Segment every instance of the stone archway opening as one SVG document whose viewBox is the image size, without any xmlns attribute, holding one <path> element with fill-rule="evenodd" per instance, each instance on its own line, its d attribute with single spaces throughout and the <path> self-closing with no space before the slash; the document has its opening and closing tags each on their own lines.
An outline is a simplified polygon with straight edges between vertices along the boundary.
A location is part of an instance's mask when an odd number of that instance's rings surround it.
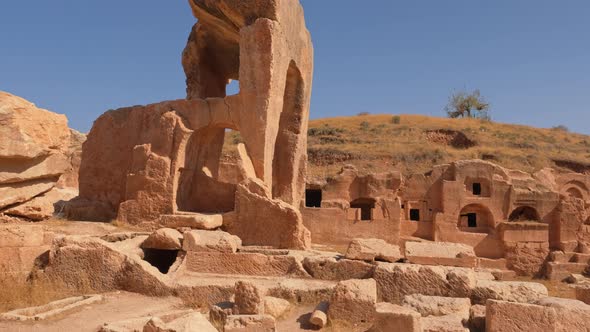
<svg viewBox="0 0 590 332">
<path fill-rule="evenodd" d="M 513 210 L 509 216 L 508 220 L 512 222 L 540 222 L 539 214 L 535 208 L 528 206 L 520 206 Z"/>
<path fill-rule="evenodd" d="M 464 207 L 461 211 L 459 215 L 458 222 L 458 228 L 464 231 L 477 232 L 487 232 L 495 227 L 495 223 L 493 215 L 489 209 L 485 206 L 481 204 L 471 204 Z"/>
<path fill-rule="evenodd" d="M 299 139 L 304 120 L 305 102 L 305 90 L 302 75 L 294 61 L 291 61 L 287 73 L 286 82 L 283 100 L 283 108 L 280 115 L 278 133 L 274 148 L 274 155 L 272 165 L 272 194 L 273 198 L 289 202 L 293 201 L 296 194 L 294 191 L 293 182 L 297 177 L 301 170 L 306 165 L 299 165 L 294 159 L 296 154 L 296 150 L 300 148 L 299 143 Z"/>
<path fill-rule="evenodd" d="M 321 208 L 322 198 L 322 190 L 320 189 L 306 189 L 305 198 L 305 206 L 311 208 Z"/>
<path fill-rule="evenodd" d="M 236 184 L 223 179 L 221 171 L 224 145 L 227 128 L 236 131 L 236 128 L 228 128 L 216 126 L 202 128 L 191 135 L 187 143 L 185 153 L 184 166 L 180 170 L 176 198 L 177 210 L 182 212 L 205 213 L 223 213 L 233 211 L 235 207 L 235 193 L 237 188 Z"/>
</svg>

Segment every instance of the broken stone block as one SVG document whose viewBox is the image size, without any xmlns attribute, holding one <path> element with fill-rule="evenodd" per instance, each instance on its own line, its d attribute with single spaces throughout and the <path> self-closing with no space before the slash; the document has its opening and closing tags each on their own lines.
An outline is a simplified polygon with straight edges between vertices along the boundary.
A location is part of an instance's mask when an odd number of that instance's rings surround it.
<svg viewBox="0 0 590 332">
<path fill-rule="evenodd" d="M 475 305 L 470 308 L 470 314 L 469 327 L 471 331 L 478 332 L 485 332 L 486 310 L 486 306 L 482 305 Z"/>
<path fill-rule="evenodd" d="M 473 247 L 457 243 L 433 242 L 406 242 L 405 247 L 405 255 L 408 262 L 416 264 L 431 265 L 438 265 L 464 267 L 477 267 L 477 259 Z"/>
<path fill-rule="evenodd" d="M 225 324 L 229 316 L 233 315 L 234 309 L 234 302 L 222 302 L 211 306 L 209 313 L 209 321 L 214 325 L 217 330 L 222 331 Z"/>
<path fill-rule="evenodd" d="M 149 236 L 142 244 L 142 248 L 149 249 L 172 250 L 180 250 L 182 247 L 182 243 L 183 235 L 175 229 L 163 228 L 156 231 Z"/>
<path fill-rule="evenodd" d="M 409 308 L 384 302 L 381 303 L 377 303 L 375 307 L 375 321 L 369 332 L 384 332 L 397 331 L 418 332 L 422 332 L 421 318 L 421 314 Z"/>
<path fill-rule="evenodd" d="M 375 270 L 374 277 L 377 283 L 380 298 L 386 301 L 400 305 L 406 295 L 415 294 L 421 294 L 433 296 L 458 297 L 469 297 L 472 289 L 476 285 L 475 271 L 471 269 L 452 267 L 389 263 L 380 263 Z"/>
<path fill-rule="evenodd" d="M 249 282 L 240 281 L 235 284 L 235 297 L 234 314 L 245 315 L 258 315 L 264 313 L 264 305 L 263 298 L 259 289 L 253 284 Z"/>
<path fill-rule="evenodd" d="M 166 322 L 162 319 L 158 317 L 154 317 L 147 322 L 143 328 L 143 332 L 190 332 L 194 331 L 205 332 L 216 332 L 217 330 L 201 313 L 193 312 L 192 313 L 179 317 L 168 322 Z"/>
<path fill-rule="evenodd" d="M 575 287 L 575 289 L 576 299 L 590 305 L 590 284 L 582 284 L 584 285 L 579 285 Z"/>
<path fill-rule="evenodd" d="M 471 299 L 477 304 L 485 304 L 487 299 L 500 300 L 514 302 L 531 303 L 549 295 L 546 287 L 540 283 L 528 282 L 479 280 L 478 279 L 477 283 L 472 292 Z"/>
<path fill-rule="evenodd" d="M 227 321 L 224 327 L 224 332 L 276 332 L 276 325 L 275 320 L 272 316 L 268 315 L 232 315 L 227 318 Z"/>
<path fill-rule="evenodd" d="M 328 280 L 333 280 L 337 281 L 353 279 L 364 279 L 372 277 L 374 265 L 361 261 L 346 259 L 338 259 L 334 257 L 327 257 L 323 256 L 319 257 L 312 256 L 310 257 L 306 257 L 303 261 L 303 266 L 308 273 L 315 279 Z"/>
<path fill-rule="evenodd" d="M 207 230 L 215 230 L 223 225 L 223 216 L 220 214 L 199 214 L 196 213 L 192 214 L 186 214 L 164 215 L 160 216 L 159 223 L 160 225 L 165 227 L 176 228 L 187 227 L 192 229 Z"/>
<path fill-rule="evenodd" d="M 343 326 L 343 328 L 350 328 L 355 331 L 363 331 L 372 325 L 374 318 L 374 307 L 377 297 L 376 283 L 374 279 L 366 279 L 362 280 L 355 279 L 339 282 L 334 289 L 331 298 L 328 313 L 328 318 L 332 325 L 337 326 Z"/>
<path fill-rule="evenodd" d="M 520 303 L 515 303 L 503 301 L 489 300 L 486 306 L 486 328 L 488 332 L 509 332 L 532 331 L 556 331 L 555 327 L 555 323 L 557 319 L 555 310 L 548 310 L 545 307 L 537 305 Z"/>
<path fill-rule="evenodd" d="M 421 323 L 423 332 L 469 332 L 469 329 L 464 327 L 461 320 L 458 316 L 450 315 L 444 316 L 435 316 L 423 317 Z"/>
<path fill-rule="evenodd" d="M 319 304 L 314 310 L 310 318 L 310 323 L 315 326 L 321 328 L 323 328 L 327 323 L 327 314 L 329 306 L 329 302 L 324 301 Z"/>
<path fill-rule="evenodd" d="M 411 308 L 420 313 L 423 317 L 434 316 L 440 316 L 453 315 L 459 317 L 459 321 L 468 321 L 471 307 L 471 302 L 469 298 L 455 298 L 435 296 L 429 296 L 418 294 L 411 295 L 407 295 L 404 299 L 403 306 Z"/>
<path fill-rule="evenodd" d="M 575 274 L 571 274 L 565 281 L 571 284 L 590 283 L 590 279 L 583 276 L 583 275 L 573 273 Z"/>
<path fill-rule="evenodd" d="M 183 250 L 188 252 L 192 251 L 197 252 L 211 252 L 234 253 L 241 247 L 241 241 L 238 237 L 222 231 L 215 231 L 193 230 L 184 234 L 183 246 Z"/>
<path fill-rule="evenodd" d="M 199 252 L 191 251 L 187 253 L 185 261 L 187 270 L 195 272 L 206 273 L 269 276 L 288 276 L 305 278 L 309 278 L 309 274 L 305 271 L 296 257 L 289 255 L 268 255 L 253 253 Z"/>
<path fill-rule="evenodd" d="M 274 297 L 266 296 L 264 299 L 264 313 L 273 316 L 276 320 L 282 316 L 289 310 L 291 305 L 290 302 L 284 299 Z"/>
<path fill-rule="evenodd" d="M 399 246 L 390 244 L 383 240 L 379 239 L 355 239 L 351 241 L 346 254 L 346 259 L 357 260 L 370 261 L 380 260 L 390 262 L 396 262 L 402 258 Z"/>
</svg>

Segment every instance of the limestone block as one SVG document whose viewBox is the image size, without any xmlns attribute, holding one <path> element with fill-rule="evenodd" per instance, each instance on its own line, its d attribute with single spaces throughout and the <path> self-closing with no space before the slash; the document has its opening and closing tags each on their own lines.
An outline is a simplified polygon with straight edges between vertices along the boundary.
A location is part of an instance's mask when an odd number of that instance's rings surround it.
<svg viewBox="0 0 590 332">
<path fill-rule="evenodd" d="M 422 332 L 421 318 L 421 314 L 409 308 L 389 303 L 383 302 L 381 303 L 377 303 L 375 307 L 376 312 L 374 326 L 368 331 L 375 332 L 405 331 L 412 332 Z"/>
<path fill-rule="evenodd" d="M 399 246 L 392 245 L 381 239 L 355 239 L 351 241 L 346 254 L 346 258 L 354 260 L 360 260 L 369 261 L 380 260 L 394 263 L 402 258 Z"/>
<path fill-rule="evenodd" d="M 363 279 L 365 280 L 351 279 L 353 280 L 342 281 L 337 284 L 332 294 L 328 311 L 328 317 L 331 324 L 337 326 L 339 325 L 348 326 L 353 330 L 363 330 L 371 326 L 374 319 L 374 306 L 377 300 L 377 294 L 376 283 L 374 279 Z"/>
<path fill-rule="evenodd" d="M 241 246 L 241 241 L 238 237 L 222 231 L 214 231 L 194 230 L 189 232 L 184 233 L 183 250 L 188 252 L 192 251 L 199 252 L 212 252 L 235 253 Z"/>
<path fill-rule="evenodd" d="M 462 244 L 455 243 L 433 242 L 406 242 L 405 247 L 405 253 L 407 260 L 411 263 L 427 265 L 440 265 L 464 267 L 475 267 L 477 264 L 477 259 L 474 252 L 473 247 Z"/>
<path fill-rule="evenodd" d="M 175 229 L 166 228 L 162 228 L 151 234 L 142 244 L 142 248 L 150 249 L 173 250 L 180 250 L 182 247 L 182 243 L 183 235 Z"/>
</svg>

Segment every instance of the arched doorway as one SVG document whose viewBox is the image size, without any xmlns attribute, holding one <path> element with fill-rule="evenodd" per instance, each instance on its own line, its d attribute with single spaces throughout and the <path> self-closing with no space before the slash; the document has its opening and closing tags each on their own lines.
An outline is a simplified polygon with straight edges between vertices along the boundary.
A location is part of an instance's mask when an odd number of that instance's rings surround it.
<svg viewBox="0 0 590 332">
<path fill-rule="evenodd" d="M 540 218 L 538 213 L 536 209 L 529 206 L 520 206 L 513 210 L 509 216 L 508 220 L 512 222 L 540 222 Z"/>
<path fill-rule="evenodd" d="M 464 207 L 461 211 L 458 218 L 458 228 L 464 231 L 477 232 L 483 232 L 487 233 L 491 229 L 495 228 L 495 223 L 492 212 L 485 206 L 480 204 L 471 204 Z"/>
</svg>

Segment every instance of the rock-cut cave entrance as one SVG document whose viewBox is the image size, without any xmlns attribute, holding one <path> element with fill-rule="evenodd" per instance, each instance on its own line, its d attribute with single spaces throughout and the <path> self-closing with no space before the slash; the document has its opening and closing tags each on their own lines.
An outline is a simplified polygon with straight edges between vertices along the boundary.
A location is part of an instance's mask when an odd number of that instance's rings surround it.
<svg viewBox="0 0 590 332">
<path fill-rule="evenodd" d="M 158 269 L 161 273 L 166 274 L 168 273 L 170 268 L 175 262 L 178 256 L 179 250 L 173 250 L 151 249 L 145 249 L 144 247 L 143 251 L 144 255 L 143 259 Z"/>
</svg>

